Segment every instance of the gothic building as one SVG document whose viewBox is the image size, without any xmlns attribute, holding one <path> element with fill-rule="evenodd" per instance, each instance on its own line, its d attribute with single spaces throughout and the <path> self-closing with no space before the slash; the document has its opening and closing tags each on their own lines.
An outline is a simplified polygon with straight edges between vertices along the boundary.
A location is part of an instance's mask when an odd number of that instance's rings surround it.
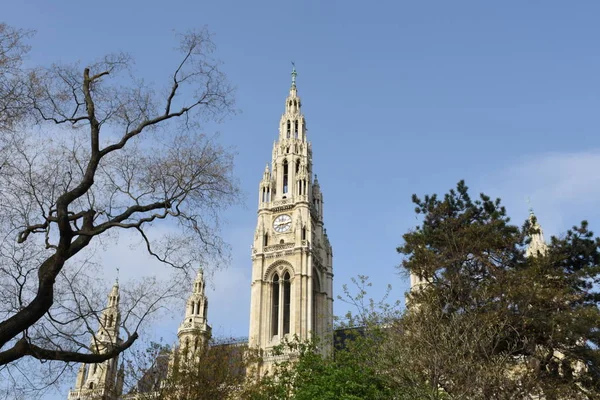
<svg viewBox="0 0 600 400">
<path fill-rule="evenodd" d="M 323 340 L 322 348 L 327 352 L 331 345 L 333 316 L 332 251 L 323 222 L 324 210 L 323 196 L 316 175 L 313 181 L 312 148 L 307 138 L 306 120 L 302 112 L 302 104 L 296 88 L 296 69 L 292 73 L 292 83 L 279 124 L 279 135 L 273 146 L 271 165 L 266 166 L 259 187 L 257 224 L 252 249 L 252 269 L 249 346 L 263 350 L 265 362 L 260 370 L 268 371 L 274 360 L 269 351 L 286 337 L 304 340 L 316 335 Z"/>
<path fill-rule="evenodd" d="M 331 352 L 333 335 L 333 292 L 332 249 L 324 227 L 323 195 L 315 174 L 313 180 L 312 147 L 307 138 L 306 120 L 301 110 L 302 104 L 296 88 L 296 68 L 292 72 L 292 84 L 285 102 L 285 110 L 279 122 L 279 136 L 273 145 L 271 166 L 267 165 L 259 185 L 258 218 L 252 248 L 251 306 L 250 310 L 249 347 L 261 350 L 264 361 L 253 371 L 260 374 L 270 371 L 275 360 L 271 353 L 272 348 L 281 343 L 284 338 L 305 340 L 315 336 L 321 338 L 320 347 L 324 353 Z M 200 269 L 192 287 L 192 291 L 185 308 L 185 316 L 178 330 L 178 343 L 169 359 L 169 371 L 182 367 L 196 359 L 200 351 L 205 351 L 212 330 L 207 322 L 208 304 L 203 273 Z M 117 357 L 104 363 L 90 366 L 82 365 L 75 387 L 69 394 L 68 400 L 115 399 L 122 394 L 122 375 L 116 376 Z M 118 328 L 120 319 L 118 285 L 114 284 L 98 335 L 103 340 L 92 348 L 100 353 L 108 344 L 118 342 Z M 147 391 L 157 390 L 159 382 L 149 378 L 145 384 Z M 133 395 L 125 397 L 137 398 Z"/>
<path fill-rule="evenodd" d="M 185 311 L 185 316 L 178 330 L 178 346 L 174 352 L 171 364 L 172 369 L 176 358 L 180 367 L 187 362 L 193 362 L 208 343 L 211 333 L 211 328 L 208 324 L 208 300 L 205 294 L 205 284 L 202 267 L 200 268 L 193 284 L 192 292 L 187 301 Z"/>
<path fill-rule="evenodd" d="M 68 393 L 68 400 L 90 400 L 95 399 L 116 400 L 122 394 L 123 384 L 123 364 L 119 370 L 117 369 L 118 357 L 96 364 L 82 364 L 77 375 L 75 387 Z M 102 311 L 100 319 L 100 325 L 97 332 L 92 339 L 91 346 L 92 351 L 96 353 L 102 353 L 112 346 L 121 342 L 119 335 L 120 319 L 119 301 L 120 299 L 118 281 L 113 286 L 108 298 L 107 307 Z"/>
</svg>

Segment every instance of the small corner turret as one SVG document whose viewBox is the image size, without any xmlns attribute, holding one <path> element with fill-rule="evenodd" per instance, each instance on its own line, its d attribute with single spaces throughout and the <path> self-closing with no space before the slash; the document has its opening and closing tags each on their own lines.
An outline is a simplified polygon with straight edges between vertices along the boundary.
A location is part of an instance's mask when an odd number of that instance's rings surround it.
<svg viewBox="0 0 600 400">
<path fill-rule="evenodd" d="M 77 375 L 75 386 L 68 394 L 68 400 L 76 399 L 79 400 L 100 398 L 110 400 L 116 399 L 122 394 L 122 382 L 119 383 L 117 375 L 118 356 L 101 363 L 93 364 L 82 364 Z M 107 305 L 101 313 L 99 319 L 99 326 L 96 334 L 92 337 L 90 348 L 92 352 L 101 354 L 107 351 L 116 344 L 122 343 L 119 333 L 120 329 L 121 317 L 119 306 L 120 300 L 120 296 L 118 280 L 116 280 L 108 296 Z"/>
<path fill-rule="evenodd" d="M 205 283 L 203 269 L 199 268 L 192 287 L 192 292 L 187 301 L 185 311 L 185 316 L 178 330 L 179 352 L 183 359 L 190 359 L 208 344 L 211 333 L 211 328 L 208 324 L 207 316 L 208 312 L 208 300 L 205 294 Z"/>
</svg>

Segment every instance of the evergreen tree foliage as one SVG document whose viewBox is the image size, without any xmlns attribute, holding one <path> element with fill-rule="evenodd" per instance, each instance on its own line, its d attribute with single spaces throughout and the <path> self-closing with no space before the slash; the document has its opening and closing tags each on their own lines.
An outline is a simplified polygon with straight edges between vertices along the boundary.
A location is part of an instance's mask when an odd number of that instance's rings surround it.
<svg viewBox="0 0 600 400">
<path fill-rule="evenodd" d="M 484 399 L 527 399 L 531 398 L 560 399 L 600 398 L 600 339 L 599 282 L 600 239 L 594 237 L 585 220 L 561 237 L 552 237 L 546 251 L 526 257 L 525 251 L 532 235 L 539 233 L 533 216 L 520 227 L 513 225 L 499 199 L 494 200 L 482 193 L 475 201 L 469 196 L 467 185 L 462 181 L 442 198 L 432 194 L 421 198 L 413 196 L 417 215 L 423 219 L 421 224 L 403 236 L 405 242 L 396 250 L 405 256 L 400 268 L 421 278 L 422 284 L 409 295 L 409 310 L 399 323 L 397 340 L 392 340 L 390 355 L 401 357 L 408 367 L 430 385 L 453 398 Z"/>
</svg>

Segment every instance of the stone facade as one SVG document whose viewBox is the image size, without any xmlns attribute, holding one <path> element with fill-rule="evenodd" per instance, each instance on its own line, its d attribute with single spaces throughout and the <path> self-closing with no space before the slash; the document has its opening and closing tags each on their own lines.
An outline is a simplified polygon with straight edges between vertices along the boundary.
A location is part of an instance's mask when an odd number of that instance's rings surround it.
<svg viewBox="0 0 600 400">
<path fill-rule="evenodd" d="M 316 175 L 313 181 L 312 150 L 311 144 L 307 139 L 306 120 L 301 110 L 302 104 L 297 92 L 295 69 L 292 73 L 292 83 L 279 124 L 279 137 L 273 146 L 271 166 L 267 165 L 259 185 L 258 208 L 258 219 L 252 247 L 252 269 L 249 346 L 263 350 L 265 361 L 258 373 L 268 371 L 274 360 L 269 355 L 271 349 L 280 343 L 284 337 L 306 340 L 315 335 L 323 340 L 322 348 L 326 353 L 331 347 L 333 316 L 333 276 L 332 263 L 333 255 L 323 222 L 323 196 Z"/>
<path fill-rule="evenodd" d="M 82 364 L 77 375 L 75 387 L 68 393 L 68 400 L 93 400 L 97 399 L 110 400 L 115 400 L 121 396 L 123 387 L 123 365 L 117 371 L 118 357 L 96 364 Z M 120 317 L 119 303 L 120 297 L 118 283 L 115 283 L 108 297 L 107 306 L 101 314 L 100 325 L 96 334 L 92 339 L 91 348 L 94 353 L 102 353 L 114 345 L 121 342 L 119 335 Z"/>
<path fill-rule="evenodd" d="M 295 83 L 296 71 L 292 71 L 292 83 L 279 126 L 279 137 L 273 146 L 271 166 L 267 165 L 259 185 L 258 219 L 252 249 L 252 271 L 249 346 L 263 351 L 264 362 L 255 371 L 261 374 L 270 370 L 275 359 L 270 353 L 271 349 L 282 342 L 282 338 L 305 340 L 317 335 L 322 341 L 320 347 L 324 353 L 332 352 L 333 326 L 333 289 L 332 250 L 323 222 L 323 196 L 316 175 L 313 180 L 312 147 L 306 136 L 306 123 Z M 192 287 L 192 292 L 186 304 L 185 316 L 178 330 L 178 344 L 169 358 L 169 371 L 184 367 L 206 348 L 211 332 L 207 317 L 208 307 L 203 274 L 200 269 Z M 76 388 L 69 393 L 69 400 L 106 399 L 118 399 L 122 390 L 122 375 L 116 376 L 117 358 L 91 367 L 83 365 L 77 378 Z M 110 294 L 104 323 L 99 330 L 99 337 L 117 341 L 120 316 L 118 309 L 118 284 Z M 136 394 L 126 398 L 137 398 Z M 96 351 L 102 351 L 101 345 Z"/>
</svg>

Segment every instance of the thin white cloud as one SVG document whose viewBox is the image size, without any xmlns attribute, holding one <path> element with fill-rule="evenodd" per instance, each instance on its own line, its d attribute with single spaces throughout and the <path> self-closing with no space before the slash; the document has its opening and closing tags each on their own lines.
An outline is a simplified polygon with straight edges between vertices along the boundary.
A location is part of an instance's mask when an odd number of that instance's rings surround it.
<svg viewBox="0 0 600 400">
<path fill-rule="evenodd" d="M 534 209 L 546 232 L 552 234 L 560 234 L 583 219 L 600 222 L 600 212 L 597 206 L 600 202 L 600 150 L 588 150 L 579 152 L 532 154 L 501 170 L 487 182 L 482 185 L 488 194 L 501 197 L 515 223 L 520 223 L 526 216 L 528 206 L 526 199 L 530 199 L 530 204 Z"/>
</svg>

